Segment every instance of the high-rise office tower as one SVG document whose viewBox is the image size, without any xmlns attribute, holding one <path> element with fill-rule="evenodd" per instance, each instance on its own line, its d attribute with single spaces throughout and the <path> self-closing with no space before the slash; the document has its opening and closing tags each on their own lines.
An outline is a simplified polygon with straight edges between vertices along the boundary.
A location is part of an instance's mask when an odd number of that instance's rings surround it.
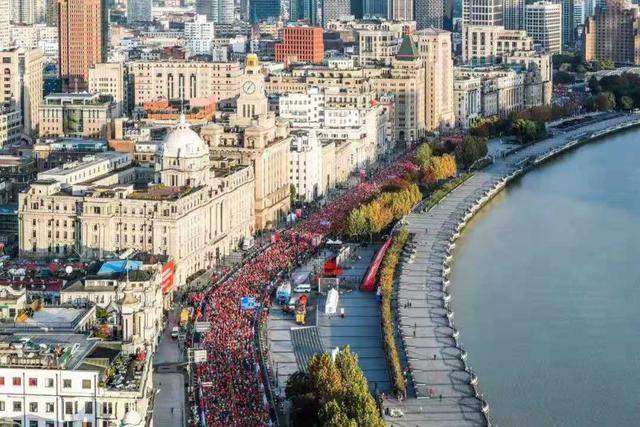
<svg viewBox="0 0 640 427">
<path fill-rule="evenodd" d="M 503 9 L 503 24 L 506 29 L 515 29 L 517 30 L 525 28 L 525 0 L 504 0 Z"/>
<path fill-rule="evenodd" d="M 198 14 L 206 16 L 208 21 L 224 24 L 230 24 L 234 22 L 235 11 L 234 10 L 234 0 L 196 0 L 196 10 Z"/>
<path fill-rule="evenodd" d="M 361 19 L 363 16 L 363 1 L 365 0 L 351 0 L 351 14 L 357 19 Z"/>
<path fill-rule="evenodd" d="M 249 0 L 249 19 L 251 23 L 258 23 L 258 22 L 270 19 L 278 19 L 280 16 L 280 2 L 276 0 Z"/>
<path fill-rule="evenodd" d="M 574 10 L 574 0 L 561 0 L 560 2 L 562 6 L 562 33 L 563 45 L 570 48 L 573 48 L 575 43 Z"/>
<path fill-rule="evenodd" d="M 324 27 L 329 21 L 338 19 L 342 16 L 351 15 L 351 0 L 322 0 L 322 21 Z"/>
<path fill-rule="evenodd" d="M 391 8 L 390 17 L 391 19 L 400 21 L 405 20 L 414 20 L 414 0 L 391 0 Z M 417 3 L 421 0 L 417 0 L 416 3 Z"/>
<path fill-rule="evenodd" d="M 322 11 L 318 2 L 320 0 L 291 0 L 290 5 L 290 21 L 304 21 L 313 26 L 317 26 L 321 25 L 322 15 Z"/>
<path fill-rule="evenodd" d="M 63 86 L 67 91 L 86 88 L 89 68 L 97 63 L 106 62 L 108 35 L 108 12 L 105 0 L 59 0 L 58 5 L 59 62 L 59 68 L 60 76 L 63 82 Z"/>
<path fill-rule="evenodd" d="M 640 10 L 628 0 L 606 0 L 605 6 L 597 8 L 594 16 L 588 18 L 585 25 L 583 36 L 583 53 L 585 61 L 606 60 L 619 64 L 640 64 L 640 52 L 637 48 L 640 44 Z"/>
<path fill-rule="evenodd" d="M 11 0 L 0 0 L 0 49 L 7 48 L 9 47 L 11 40 L 10 24 L 11 8 Z"/>
<path fill-rule="evenodd" d="M 574 0 L 574 6 L 573 10 L 574 20 L 573 27 L 576 29 L 585 23 L 586 19 L 589 15 L 586 9 L 588 3 L 584 0 Z"/>
<path fill-rule="evenodd" d="M 444 8 L 444 0 L 415 0 L 414 5 L 414 18 L 416 22 L 416 28 L 419 30 L 428 28 L 443 29 Z"/>
<path fill-rule="evenodd" d="M 544 1 L 539 1 L 526 6 L 526 29 L 527 33 L 533 40 L 533 42 L 549 53 L 553 54 L 560 53 L 562 48 L 562 9 L 560 4 Z"/>
<path fill-rule="evenodd" d="M 454 5 L 454 0 L 444 0 L 443 3 L 444 7 L 443 20 L 443 28 L 448 31 L 453 31 L 453 27 Z"/>
<path fill-rule="evenodd" d="M 499 26 L 503 25 L 503 4 L 502 0 L 463 0 L 463 25 L 484 26 Z"/>
<path fill-rule="evenodd" d="M 388 14 L 388 0 L 363 0 L 363 16 L 370 17 L 387 18 Z"/>
<path fill-rule="evenodd" d="M 140 22 L 147 22 L 152 21 L 152 0 L 129 0 L 127 3 L 127 23 Z"/>
<path fill-rule="evenodd" d="M 36 23 L 38 19 L 38 5 L 36 0 L 12 0 L 12 11 L 11 15 L 13 23 L 18 23 L 30 25 Z"/>
</svg>

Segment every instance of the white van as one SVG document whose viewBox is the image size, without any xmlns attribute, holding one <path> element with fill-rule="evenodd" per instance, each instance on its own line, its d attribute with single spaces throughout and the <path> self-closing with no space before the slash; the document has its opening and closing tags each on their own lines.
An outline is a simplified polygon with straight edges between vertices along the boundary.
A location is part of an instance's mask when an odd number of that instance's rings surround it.
<svg viewBox="0 0 640 427">
<path fill-rule="evenodd" d="M 310 284 L 303 283 L 298 285 L 294 288 L 294 292 L 299 293 L 310 293 L 311 289 Z"/>
</svg>

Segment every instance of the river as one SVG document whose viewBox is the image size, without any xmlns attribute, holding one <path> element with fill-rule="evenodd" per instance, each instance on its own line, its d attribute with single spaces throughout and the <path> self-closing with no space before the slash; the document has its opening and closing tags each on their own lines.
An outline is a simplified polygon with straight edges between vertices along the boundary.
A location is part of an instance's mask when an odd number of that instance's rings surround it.
<svg viewBox="0 0 640 427">
<path fill-rule="evenodd" d="M 585 145 L 546 164 L 514 182 L 483 209 L 471 221 L 458 241 L 451 276 L 455 325 L 461 330 L 461 340 L 469 355 L 468 361 L 478 375 L 480 389 L 490 404 L 493 421 L 500 426 L 638 426 L 640 414 L 640 130 L 632 130 Z"/>
</svg>

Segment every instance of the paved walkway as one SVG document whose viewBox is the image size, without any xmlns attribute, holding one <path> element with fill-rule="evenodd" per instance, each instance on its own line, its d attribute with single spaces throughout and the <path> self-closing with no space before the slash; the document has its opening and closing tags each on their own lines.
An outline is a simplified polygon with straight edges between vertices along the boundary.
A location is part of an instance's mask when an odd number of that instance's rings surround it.
<svg viewBox="0 0 640 427">
<path fill-rule="evenodd" d="M 509 181 L 520 173 L 522 165 L 533 159 L 543 159 L 558 152 L 559 148 L 577 143 L 578 138 L 620 126 L 640 117 L 627 115 L 609 116 L 581 128 L 557 133 L 554 137 L 529 146 L 496 161 L 484 170 L 477 172 L 427 213 L 418 210 L 407 217 L 407 228 L 413 233 L 416 251 L 414 261 L 401 263 L 397 299 L 397 310 L 400 332 L 409 373 L 409 396 L 403 403 L 392 399 L 385 400 L 385 408 L 402 410 L 403 415 L 399 417 L 386 416 L 386 421 L 395 426 L 475 426 L 491 424 L 486 412 L 488 408 L 475 386 L 477 379 L 466 363 L 466 354 L 457 343 L 457 335 L 448 306 L 449 296 L 446 291 L 454 242 L 468 219 Z"/>
<path fill-rule="evenodd" d="M 380 305 L 374 292 L 362 292 L 358 290 L 348 291 L 342 285 L 336 314 L 330 317 L 324 314 L 325 298 L 319 300 L 318 326 L 325 349 L 329 350 L 349 345 L 351 350 L 357 354 L 360 367 L 368 382 L 370 390 L 388 393 L 391 387 L 386 361 L 383 349 L 383 341 L 381 328 Z M 367 271 L 380 245 L 369 245 L 365 247 L 358 247 L 353 256 L 344 264 L 345 269 L 340 277 L 342 283 L 349 281 L 358 287 Z M 345 317 L 340 317 L 341 309 L 344 309 Z"/>
</svg>

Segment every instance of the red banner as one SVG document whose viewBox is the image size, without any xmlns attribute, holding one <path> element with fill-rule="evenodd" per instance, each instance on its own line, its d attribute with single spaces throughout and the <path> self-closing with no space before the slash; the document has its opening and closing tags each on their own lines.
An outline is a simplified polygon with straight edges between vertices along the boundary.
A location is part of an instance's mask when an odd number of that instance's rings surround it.
<svg viewBox="0 0 640 427">
<path fill-rule="evenodd" d="M 175 267 L 173 261 L 170 261 L 162 267 L 162 291 L 163 295 L 164 295 L 170 292 L 174 289 L 174 281 Z"/>
<path fill-rule="evenodd" d="M 374 291 L 376 287 L 376 283 L 375 279 L 379 268 L 386 251 L 390 245 L 391 239 L 389 238 L 378 251 L 373 261 L 370 266 L 368 271 L 362 282 L 360 290 L 365 291 Z"/>
</svg>

